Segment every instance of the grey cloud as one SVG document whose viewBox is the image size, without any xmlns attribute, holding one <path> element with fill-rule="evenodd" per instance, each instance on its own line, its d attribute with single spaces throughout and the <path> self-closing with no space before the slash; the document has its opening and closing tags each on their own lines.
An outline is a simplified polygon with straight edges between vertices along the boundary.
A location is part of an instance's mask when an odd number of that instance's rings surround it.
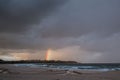
<svg viewBox="0 0 120 80">
<path fill-rule="evenodd" d="M 74 45 L 78 44 L 75 39 L 80 37 L 85 37 L 88 41 L 85 45 L 83 41 L 82 43 L 80 38 L 80 43 L 84 46 L 87 44 L 89 45 L 90 39 L 92 40 L 92 38 L 99 39 L 108 37 L 114 34 L 114 33 L 118 33 L 120 31 L 119 27 L 120 23 L 119 24 L 120 18 L 119 12 L 120 14 L 119 5 L 119 0 L 105 0 L 107 1 L 101 0 L 102 1 L 96 0 L 90 0 L 92 1 L 87 0 L 83 1 L 84 0 L 71 0 L 71 1 L 61 8 L 62 9 L 55 14 L 57 15 L 54 15 L 43 21 L 42 21 L 40 25 L 36 25 L 32 27 L 30 26 L 27 32 L 23 35 L 15 34 L 9 35 L 9 33 L 5 36 L 1 37 L 2 43 L 1 48 L 2 46 L 9 47 L 27 48 L 35 48 L 39 47 L 41 48 L 45 46 L 47 47 L 52 46 L 56 47 L 61 45 L 62 47 L 65 46 Z M 49 11 L 49 7 L 44 5 L 47 4 L 48 4 L 49 1 L 41 1 L 41 0 L 36 3 L 36 1 L 30 0 L 30 4 L 26 3 L 23 4 L 23 2 L 18 0 L 16 1 L 13 0 L 12 4 L 16 6 L 18 6 L 9 10 L 11 10 L 10 12 L 8 11 L 11 17 L 16 19 L 17 17 L 24 19 L 23 21 L 26 23 L 24 24 L 28 24 L 24 20 L 26 19 L 29 21 L 29 17 L 31 24 L 32 22 L 31 20 L 35 20 L 34 19 L 30 17 L 33 17 L 32 13 L 29 14 L 31 15 L 26 16 L 29 12 L 30 11 L 36 14 L 36 13 Z M 17 31 L 21 29 L 25 28 L 27 27 L 23 26 L 23 23 L 20 23 L 23 27 L 15 27 L 14 29 L 10 27 L 3 27 L 6 29 L 9 30 L 9 28 L 11 28 L 10 31 L 13 30 Z M 56 1 L 52 0 L 54 1 L 50 1 L 50 4 L 52 8 L 53 6 L 54 2 L 56 6 Z M 36 5 L 41 3 L 46 3 L 41 5 L 42 7 L 43 5 L 42 9 L 39 5 Z M 27 9 L 27 11 L 23 11 L 24 6 Z M 5 32 L 3 28 L 2 26 L 1 29 L 1 31 Z M 50 41 L 49 38 L 51 39 L 52 37 L 53 42 Z M 19 2 L 19 5 L 14 4 L 17 3 Z M 40 9 L 41 10 L 37 12 L 38 9 Z M 21 17 L 22 13 L 24 15 Z M 70 41 L 70 38 L 74 38 L 72 39 Z M 68 43 L 66 44 L 64 46 L 64 43 Z M 31 6 L 34 6 L 32 9 Z M 21 20 L 17 22 L 20 22 L 22 21 Z M 90 34 L 91 34 L 92 32 L 92 35 L 87 35 Z M 17 23 L 18 26 L 20 25 Z M 27 2 L 27 1 L 28 0 L 24 1 Z M 19 10 L 19 11 L 16 10 L 20 9 Z M 34 22 L 36 22 L 37 21 L 33 21 Z M 58 43 L 61 42 L 61 44 Z M 7 10 L 9 9 L 4 9 Z M 4 15 L 3 18 L 5 15 L 4 13 Z M 62 38 L 64 39 L 59 39 Z M 45 6 L 45 10 L 44 8 Z M 35 12 L 34 10 L 35 8 Z M 95 38 L 94 36 L 95 34 Z M 7 41 L 8 39 L 8 43 Z"/>
<path fill-rule="evenodd" d="M 26 35 L 26 32 L 30 30 L 32 25 L 39 25 L 43 18 L 44 18 L 49 15 L 54 11 L 57 11 L 57 8 L 61 5 L 67 1 L 68 0 L 0 0 L 0 48 L 7 49 L 7 48 L 10 49 L 8 48 L 15 49 L 13 48 L 18 49 L 23 49 L 28 47 L 29 48 L 34 48 L 34 43 L 36 41 L 33 41 L 33 44 L 32 41 L 33 39 L 29 36 L 32 36 L 32 34 L 30 33 L 27 34 L 31 34 L 31 35 Z M 34 26 L 35 29 L 36 26 Z"/>
<path fill-rule="evenodd" d="M 120 31 L 120 26 L 119 28 L 120 22 L 120 14 L 119 3 L 120 1 L 118 0 L 112 1 L 114 0 L 90 0 L 92 1 L 87 0 L 83 1 L 84 0 L 71 0 L 71 1 L 67 6 L 66 4 L 65 8 L 57 15 L 60 16 L 58 22 L 55 22 L 54 27 L 49 27 L 42 30 L 47 30 L 42 33 L 43 38 L 44 37 L 79 37 L 79 36 L 93 32 L 98 32 L 96 33 L 104 37 L 105 36 L 110 36 L 110 35 Z M 55 34 L 56 33 L 58 34 Z"/>
<path fill-rule="evenodd" d="M 95 59 L 96 62 L 119 62 L 120 50 L 119 51 L 120 45 L 119 43 L 120 39 L 120 26 L 120 4 L 119 6 L 120 1 L 118 0 L 89 0 L 91 1 L 87 0 L 70 0 L 72 1 L 63 8 L 60 14 L 59 12 L 57 16 L 59 20 L 57 22 L 55 17 L 55 23 L 53 21 L 52 25 L 54 23 L 54 25 L 43 27 L 43 32 L 41 32 L 42 37 L 45 38 L 49 38 L 60 39 L 62 38 L 66 40 L 62 41 L 62 42 L 58 41 L 58 46 L 60 42 L 60 45 L 69 46 L 79 46 L 83 49 L 81 50 L 89 51 L 85 53 L 89 55 L 89 54 L 98 53 L 102 55 L 100 58 L 101 59 Z M 66 45 L 64 45 L 64 43 L 69 43 Z M 78 53 L 79 54 L 80 50 Z"/>
<path fill-rule="evenodd" d="M 45 17 L 45 16 L 50 14 L 51 10 L 52 12 L 54 8 L 55 9 L 56 7 L 66 1 L 64 0 L 0 0 L 0 32 L 8 32 L 12 33 L 16 32 L 14 33 L 20 32 L 22 33 L 28 29 L 29 29 L 28 25 L 29 26 L 33 24 L 39 23 L 41 19 Z"/>
<path fill-rule="evenodd" d="M 34 12 L 27 16 L 25 15 L 27 15 L 26 10 L 24 15 L 22 15 L 22 9 L 24 5 L 22 7 L 18 6 L 19 10 L 17 12 L 17 8 L 11 10 L 10 15 L 14 20 L 18 19 L 19 21 L 15 22 L 16 24 L 14 25 L 22 26 L 26 25 L 30 24 L 29 28 L 23 36 L 23 34 L 7 33 L 2 33 L 0 36 L 0 47 L 6 49 L 33 49 L 44 50 L 48 48 L 51 48 L 56 50 L 61 49 L 66 49 L 66 47 L 75 46 L 80 46 L 80 49 L 76 51 L 76 55 L 74 56 L 80 56 L 80 58 L 88 58 L 88 59 L 85 60 L 89 60 L 89 57 L 91 55 L 97 56 L 102 55 L 98 58 L 100 59 L 96 58 L 92 60 L 90 59 L 93 62 L 119 62 L 119 58 L 120 54 L 119 55 L 120 49 L 119 51 L 120 45 L 119 43 L 120 39 L 120 8 L 120 4 L 119 6 L 120 0 L 70 0 L 67 4 L 61 7 L 55 14 L 43 19 L 42 16 L 36 19 L 37 15 L 36 17 L 31 14 L 36 14 L 40 12 L 35 10 L 38 10 L 39 8 L 36 4 L 40 4 L 35 2 L 33 7 L 31 11 L 30 9 L 31 9 L 31 3 L 25 8 L 29 11 L 27 12 L 34 11 Z M 17 31 L 21 29 L 24 30 L 23 28 L 27 28 L 29 27 L 16 27 L 15 31 Z M 45 10 L 42 10 L 44 8 L 40 8 L 40 9 L 44 12 L 49 12 L 48 7 L 45 7 Z M 39 20 L 36 20 L 38 19 L 42 20 L 39 25 L 30 25 L 33 23 L 39 23 Z M 2 29 L 0 32 L 7 32 L 7 30 L 0 28 Z M 14 26 L 8 31 L 13 32 L 14 32 L 12 28 L 14 28 Z M 80 54 L 80 50 L 81 52 L 83 49 L 83 53 Z M 7 15 L 6 13 L 5 15 L 5 19 L 6 19 Z M 70 55 L 74 55 L 74 49 L 72 54 Z M 34 18 L 35 18 L 35 20 L 33 19 L 33 21 L 30 19 Z M 40 16 L 44 14 L 40 13 Z M 88 61 L 83 60 L 83 61 L 88 62 L 90 62 Z M 52 8 L 50 8 L 50 12 Z M 23 18 L 21 19 L 19 20 L 19 18 Z M 24 19 L 23 22 L 21 20 Z M 20 21 L 20 23 L 16 23 L 19 22 Z M 45 3 L 46 5 L 46 0 Z M 18 12 L 20 11 L 21 13 Z M 24 24 L 22 23 L 25 22 Z"/>
</svg>

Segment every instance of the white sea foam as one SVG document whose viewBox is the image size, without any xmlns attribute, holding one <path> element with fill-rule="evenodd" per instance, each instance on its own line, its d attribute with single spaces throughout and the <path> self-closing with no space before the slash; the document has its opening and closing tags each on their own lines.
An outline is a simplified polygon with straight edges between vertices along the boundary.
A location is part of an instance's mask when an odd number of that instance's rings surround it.
<svg viewBox="0 0 120 80">
<path fill-rule="evenodd" d="M 109 68 L 105 67 L 107 68 L 99 68 L 95 66 L 68 66 L 58 65 L 60 66 L 54 65 L 40 64 L 15 64 L 16 67 L 23 67 L 23 66 L 37 68 L 38 67 L 43 68 L 56 69 L 69 70 L 87 70 L 100 71 L 109 71 L 120 70 L 120 67 Z"/>
</svg>

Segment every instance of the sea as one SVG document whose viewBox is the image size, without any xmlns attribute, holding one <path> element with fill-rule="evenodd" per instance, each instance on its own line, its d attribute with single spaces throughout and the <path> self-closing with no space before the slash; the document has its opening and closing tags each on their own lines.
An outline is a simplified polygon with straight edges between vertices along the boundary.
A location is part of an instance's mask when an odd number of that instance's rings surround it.
<svg viewBox="0 0 120 80">
<path fill-rule="evenodd" d="M 52 65 L 48 64 L 14 64 L 14 66 L 19 67 L 23 67 L 24 66 L 34 68 L 42 68 L 46 69 L 44 68 L 49 69 L 53 69 L 66 70 L 82 70 L 95 71 L 120 71 L 120 65 L 119 64 L 117 65 L 112 64 L 110 65 L 101 65 L 103 64 L 97 65 L 89 65 L 91 64 L 87 65 L 56 65 L 50 64 Z"/>
</svg>

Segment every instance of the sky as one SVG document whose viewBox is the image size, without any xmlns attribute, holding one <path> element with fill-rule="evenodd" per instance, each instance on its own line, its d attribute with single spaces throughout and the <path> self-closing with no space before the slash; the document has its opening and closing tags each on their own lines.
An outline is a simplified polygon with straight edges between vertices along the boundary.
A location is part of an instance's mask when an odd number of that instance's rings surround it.
<svg viewBox="0 0 120 80">
<path fill-rule="evenodd" d="M 51 49 L 51 53 L 49 57 L 50 60 L 67 60 L 80 62 L 87 63 L 119 63 L 120 61 L 120 42 L 119 44 L 120 38 L 120 0 L 0 0 L 0 58 L 6 60 L 18 60 L 25 59 L 23 60 L 32 59 L 45 59 L 46 54 L 47 50 Z"/>
</svg>

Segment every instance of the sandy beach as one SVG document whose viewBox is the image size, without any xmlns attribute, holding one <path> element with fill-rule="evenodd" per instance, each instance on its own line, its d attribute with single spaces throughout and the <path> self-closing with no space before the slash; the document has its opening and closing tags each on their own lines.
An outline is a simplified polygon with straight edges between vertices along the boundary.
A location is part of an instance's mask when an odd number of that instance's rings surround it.
<svg viewBox="0 0 120 80">
<path fill-rule="evenodd" d="M 91 72 L 93 71 L 89 72 L 76 71 L 62 70 L 52 69 L 40 68 L 22 67 L 18 67 L 11 65 L 5 65 L 1 64 L 0 67 L 1 71 L 0 69 L 0 80 L 120 80 L 120 71 L 116 71 L 100 72 Z"/>
</svg>

